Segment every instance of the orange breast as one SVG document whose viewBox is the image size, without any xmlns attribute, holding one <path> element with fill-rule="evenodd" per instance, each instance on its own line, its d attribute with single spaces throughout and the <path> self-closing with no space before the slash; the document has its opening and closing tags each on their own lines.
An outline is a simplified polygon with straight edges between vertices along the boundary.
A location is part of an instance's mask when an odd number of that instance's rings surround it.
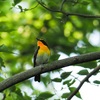
<svg viewBox="0 0 100 100">
<path fill-rule="evenodd" d="M 40 55 L 44 53 L 48 53 L 46 54 L 50 55 L 50 51 L 48 47 L 49 46 L 44 45 L 41 41 L 38 41 L 37 44 L 40 48 L 38 52 L 39 56 Z"/>
<path fill-rule="evenodd" d="M 46 46 L 40 46 L 40 48 L 38 52 L 39 55 L 43 55 L 41 54 L 48 53 L 46 54 L 50 55 L 50 51 L 48 47 Z"/>
</svg>

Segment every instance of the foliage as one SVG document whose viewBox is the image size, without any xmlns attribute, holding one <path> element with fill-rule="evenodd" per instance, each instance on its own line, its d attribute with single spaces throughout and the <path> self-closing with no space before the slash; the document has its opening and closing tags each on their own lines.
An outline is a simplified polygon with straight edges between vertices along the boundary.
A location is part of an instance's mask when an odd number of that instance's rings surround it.
<svg viewBox="0 0 100 100">
<path fill-rule="evenodd" d="M 48 0 L 40 0 L 41 3 L 47 7 L 51 9 L 49 10 L 40 5 L 37 0 L 28 0 L 30 1 L 22 0 L 1 0 L 0 3 L 0 73 L 1 71 L 0 77 L 0 81 L 1 81 L 11 76 L 21 72 L 30 68 L 32 68 L 33 64 L 32 63 L 33 54 L 36 47 L 36 37 L 45 39 L 48 43 L 51 49 L 52 53 L 50 61 L 51 62 L 58 59 L 59 56 L 58 53 L 61 52 L 69 56 L 69 57 L 74 54 L 78 55 L 81 54 L 85 53 L 90 52 L 100 51 L 100 39 L 98 43 L 93 42 L 96 40 L 93 36 L 97 35 L 98 32 L 100 37 L 100 35 L 99 30 L 100 32 L 100 26 L 99 21 L 100 19 L 94 18 L 91 19 L 77 16 L 67 16 L 59 12 L 59 10 L 64 12 L 81 14 L 90 15 L 98 15 L 100 10 L 100 5 L 99 7 L 100 1 L 98 0 L 56 0 L 52 1 Z M 34 82 L 32 78 L 32 80 L 24 81 L 15 86 L 10 87 L 12 88 L 7 89 L 2 93 L 6 95 L 4 100 L 31 100 L 31 98 L 38 100 L 42 100 L 38 98 L 44 97 L 42 98 L 45 99 L 53 97 L 56 99 L 63 98 L 67 98 L 68 96 L 76 87 L 72 87 L 72 86 L 77 80 L 76 78 L 71 76 L 72 72 L 68 72 L 64 69 L 62 74 L 62 70 L 59 70 L 59 75 L 59 77 L 51 78 L 52 74 L 57 73 L 58 73 L 58 71 L 55 71 L 52 73 L 45 74 L 42 78 L 42 82 L 40 84 L 46 88 L 46 92 L 44 88 L 44 91 L 40 90 L 33 85 Z M 63 85 L 67 85 L 69 90 L 69 92 L 64 93 L 59 97 L 54 91 L 56 90 L 50 90 L 47 86 L 51 83 L 60 83 Z M 86 69 L 79 70 L 78 75 L 85 75 L 89 74 L 88 69 L 92 69 L 97 66 L 97 61 L 86 63 L 79 66 Z M 100 80 L 94 80 L 95 85 L 96 84 L 100 84 Z M 81 98 L 80 94 L 79 92 L 76 96 L 79 98 Z M 31 90 L 32 91 L 28 94 L 25 89 L 26 87 L 27 91 Z M 61 92 L 63 89 L 62 87 Z M 91 40 L 92 37 L 92 42 Z"/>
</svg>

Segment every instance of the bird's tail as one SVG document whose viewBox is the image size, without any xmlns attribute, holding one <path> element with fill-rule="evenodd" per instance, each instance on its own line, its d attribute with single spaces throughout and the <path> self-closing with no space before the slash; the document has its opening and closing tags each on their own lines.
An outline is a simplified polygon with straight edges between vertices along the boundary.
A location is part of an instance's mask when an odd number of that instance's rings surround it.
<svg viewBox="0 0 100 100">
<path fill-rule="evenodd" d="M 35 81 L 41 82 L 40 81 L 40 74 L 39 74 L 35 76 Z"/>
</svg>

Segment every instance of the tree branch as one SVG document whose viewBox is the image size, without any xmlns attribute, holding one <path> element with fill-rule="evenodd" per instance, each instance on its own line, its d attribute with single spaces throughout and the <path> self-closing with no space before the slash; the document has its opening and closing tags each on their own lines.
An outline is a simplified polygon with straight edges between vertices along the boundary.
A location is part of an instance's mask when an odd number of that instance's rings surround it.
<svg viewBox="0 0 100 100">
<path fill-rule="evenodd" d="M 75 90 L 75 92 L 74 90 L 70 96 L 69 94 L 69 98 L 68 96 L 67 100 L 71 100 L 73 96 L 77 94 L 77 93 L 84 83 L 85 82 L 94 74 L 100 70 L 100 65 L 98 66 L 92 71 L 81 81 L 79 85 Z"/>
<path fill-rule="evenodd" d="M 79 56 L 72 57 L 60 60 L 52 62 L 53 63 L 41 65 L 36 67 L 23 72 L 22 72 L 10 77 L 10 78 L 3 80 L 5 81 L 0 82 L 0 92 L 10 87 L 11 86 L 23 81 L 36 75 L 39 74 L 47 72 L 61 68 L 71 65 L 78 64 L 91 61 L 95 60 L 100 59 L 100 52 L 93 52 L 95 53 L 91 53 L 83 54 Z"/>
<path fill-rule="evenodd" d="M 61 13 L 67 16 L 77 16 L 87 18 L 100 18 L 100 15 L 90 15 L 84 14 L 74 13 L 66 12 L 62 11 L 62 8 L 60 10 L 56 10 L 49 8 L 45 5 L 43 4 L 45 3 L 43 3 L 38 0 L 36 1 L 43 7 L 48 10 L 48 11 Z M 62 4 L 61 8 L 62 6 L 63 6 Z"/>
</svg>

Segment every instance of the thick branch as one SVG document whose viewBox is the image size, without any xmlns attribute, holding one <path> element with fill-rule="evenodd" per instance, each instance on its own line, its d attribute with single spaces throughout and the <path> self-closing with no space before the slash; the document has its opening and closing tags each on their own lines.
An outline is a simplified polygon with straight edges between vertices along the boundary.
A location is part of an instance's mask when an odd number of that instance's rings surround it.
<svg viewBox="0 0 100 100">
<path fill-rule="evenodd" d="M 45 5 L 43 4 L 45 3 L 43 3 L 38 0 L 36 1 L 43 7 L 49 11 L 54 12 L 58 12 L 63 14 L 67 16 L 77 16 L 87 18 L 100 18 L 100 15 L 93 15 L 83 14 L 77 13 L 73 13 L 62 11 L 62 7 L 60 10 L 56 10 L 49 8 Z"/>
<path fill-rule="evenodd" d="M 5 81 L 0 82 L 0 91 L 2 91 L 9 87 L 25 80 L 36 75 L 40 73 L 40 74 L 43 73 L 47 72 L 61 68 L 71 65 L 78 64 L 91 61 L 95 60 L 100 59 L 100 52 L 96 52 L 92 53 L 89 53 L 78 56 L 68 58 L 57 61 L 55 61 L 49 64 L 40 65 L 40 66 L 33 68 L 24 72 L 19 73 L 9 78 L 4 80 Z"/>
<path fill-rule="evenodd" d="M 77 88 L 76 90 L 75 88 L 75 92 L 74 90 L 71 95 L 67 98 L 67 100 L 71 100 L 73 96 L 77 94 L 77 93 L 84 83 L 85 82 L 93 75 L 100 70 L 100 65 L 98 66 L 92 71 L 82 80 Z"/>
</svg>

